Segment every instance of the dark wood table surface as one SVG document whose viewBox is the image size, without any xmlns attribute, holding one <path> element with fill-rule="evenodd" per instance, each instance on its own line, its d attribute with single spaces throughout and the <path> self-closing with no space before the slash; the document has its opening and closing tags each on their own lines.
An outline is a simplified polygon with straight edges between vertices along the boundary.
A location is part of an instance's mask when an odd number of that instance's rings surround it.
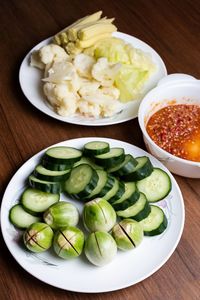
<svg viewBox="0 0 200 300">
<path fill-rule="evenodd" d="M 25 161 L 42 149 L 55 143 L 72 138 L 85 137 L 107 137 L 125 141 L 145 149 L 137 119 L 122 124 L 102 127 L 90 127 L 73 125 L 52 119 L 35 108 L 27 101 L 20 88 L 18 78 L 19 66 L 24 56 L 35 44 L 59 31 L 67 25 L 79 18 L 95 11 L 102 9 L 105 15 L 116 18 L 115 24 L 118 26 L 118 30 L 134 36 L 146 42 L 158 52 L 166 63 L 168 73 L 188 73 L 200 79 L 200 0 L 194 0 L 119 0 L 114 1 L 96 0 L 91 1 L 71 0 L 0 0 L 1 39 L 0 54 L 1 59 L 0 70 L 0 181 L 0 192 L 2 197 L 7 185 L 12 176 Z M 137 284 L 118 291 L 100 294 L 84 294 L 65 291 L 48 285 L 33 277 L 20 267 L 9 252 L 1 235 L 0 239 L 0 300 L 51 299 L 141 299 L 182 299 L 195 300 L 200 299 L 200 179 L 191 179 L 175 176 L 182 191 L 185 203 L 186 218 L 184 231 L 179 244 L 174 253 L 163 267 L 150 277 Z"/>
</svg>

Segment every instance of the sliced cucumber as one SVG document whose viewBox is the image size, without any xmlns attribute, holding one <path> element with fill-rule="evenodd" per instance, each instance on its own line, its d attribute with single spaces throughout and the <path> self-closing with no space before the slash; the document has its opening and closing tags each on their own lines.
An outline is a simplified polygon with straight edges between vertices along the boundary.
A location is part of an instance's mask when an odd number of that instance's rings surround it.
<svg viewBox="0 0 200 300">
<path fill-rule="evenodd" d="M 103 170 L 103 167 L 100 166 L 94 163 L 93 160 L 87 157 L 82 157 L 79 161 L 74 164 L 73 167 L 75 167 L 82 164 L 87 164 L 94 168 L 96 170 Z"/>
<path fill-rule="evenodd" d="M 25 210 L 32 213 L 41 213 L 45 211 L 47 209 L 53 204 L 59 201 L 60 197 L 60 195 L 58 194 L 54 194 L 43 192 L 39 190 L 30 188 L 27 188 L 23 193 L 21 199 L 21 203 Z"/>
<path fill-rule="evenodd" d="M 128 182 L 130 183 L 125 183 L 125 192 L 119 200 L 115 201 L 112 205 L 113 206 L 115 210 L 124 210 L 131 206 L 139 199 L 140 195 L 139 191 L 137 190 L 136 185 L 134 182 Z"/>
<path fill-rule="evenodd" d="M 145 156 L 141 157 L 137 157 L 136 159 L 138 163 L 135 168 L 132 172 L 121 177 L 125 181 L 137 181 L 143 179 L 147 177 L 152 173 L 153 169 L 153 167 L 149 158 Z"/>
<path fill-rule="evenodd" d="M 125 192 L 125 186 L 124 182 L 120 181 L 118 181 L 119 184 L 118 189 L 115 195 L 109 199 L 108 200 L 110 204 L 114 203 L 114 202 L 122 197 Z"/>
<path fill-rule="evenodd" d="M 146 218 L 141 221 L 140 222 L 142 226 L 144 231 L 144 235 L 149 236 L 159 235 L 160 234 L 164 232 L 167 227 L 168 222 L 166 217 L 163 211 L 160 207 L 152 205 L 150 205 L 151 209 L 151 211 L 147 218 Z"/>
<path fill-rule="evenodd" d="M 89 142 L 84 145 L 84 148 L 83 152 L 85 156 L 94 157 L 92 156 L 103 154 L 109 152 L 110 148 L 109 144 L 107 142 L 99 141 L 91 141 L 93 142 Z"/>
<path fill-rule="evenodd" d="M 29 178 L 29 184 L 32 188 L 40 190 L 46 192 L 50 193 L 57 194 L 61 192 L 61 186 L 59 182 L 53 182 L 41 180 L 37 178 L 33 175 L 30 175 Z"/>
<path fill-rule="evenodd" d="M 115 196 L 119 189 L 119 184 L 120 184 L 118 180 L 115 178 L 114 177 L 114 182 L 113 187 L 102 197 L 106 200 L 109 201 L 109 199 L 113 198 Z"/>
<path fill-rule="evenodd" d="M 43 167 L 42 165 L 37 165 L 34 171 L 34 173 L 35 177 L 41 180 L 54 182 L 58 182 L 63 181 L 68 179 L 70 175 L 70 168 L 69 170 L 61 171 L 55 171 L 49 170 Z"/>
<path fill-rule="evenodd" d="M 107 174 L 107 179 L 106 183 L 102 189 L 99 194 L 99 197 L 103 197 L 112 189 L 115 182 L 115 178 L 112 176 Z"/>
<path fill-rule="evenodd" d="M 56 171 L 62 171 L 69 170 L 71 169 L 73 165 L 69 164 L 59 164 L 53 163 L 48 161 L 43 158 L 41 163 L 43 167 L 49 170 Z"/>
<path fill-rule="evenodd" d="M 33 215 L 24 210 L 24 209 L 21 204 L 16 204 L 18 205 L 13 206 L 10 211 L 9 214 L 9 218 L 12 224 L 17 227 L 21 229 L 24 229 L 28 227 L 33 223 L 38 222 L 42 219 L 41 218 Z"/>
<path fill-rule="evenodd" d="M 44 160 L 45 160 L 52 163 L 59 164 L 69 165 L 71 166 L 76 162 L 80 160 L 82 156 L 82 152 L 80 150 L 70 147 L 60 146 L 58 147 L 54 147 L 50 148 L 45 152 L 44 156 Z"/>
<path fill-rule="evenodd" d="M 102 170 L 96 170 L 97 173 L 99 178 L 97 184 L 97 185 L 90 194 L 87 198 L 89 199 L 87 200 L 91 199 L 95 199 L 94 198 L 98 197 L 99 194 L 103 188 L 106 184 L 108 178 L 107 173 L 106 171 Z"/>
<path fill-rule="evenodd" d="M 95 156 L 95 162 L 100 165 L 106 168 L 110 168 L 117 164 L 119 164 L 124 161 L 125 156 L 123 148 L 111 148 L 110 151 L 104 154 L 98 155 Z"/>
<path fill-rule="evenodd" d="M 150 176 L 142 180 L 137 182 L 137 186 L 138 190 L 146 195 L 148 201 L 151 202 L 156 202 L 164 198 L 168 195 L 171 190 L 172 185 L 171 184 L 171 180 L 168 174 L 164 171 L 158 168 L 154 168 L 153 171 Z"/>
<path fill-rule="evenodd" d="M 65 182 L 63 188 L 68 194 L 72 194 L 76 198 L 84 198 L 88 197 L 97 185 L 98 181 L 98 175 L 97 173 L 90 165 L 86 164 L 82 164 L 72 169 L 69 179 Z"/>
<path fill-rule="evenodd" d="M 132 218 L 136 220 L 136 221 L 140 221 L 148 216 L 151 210 L 150 206 L 144 194 L 140 193 L 140 196 L 136 203 L 124 210 L 122 210 L 116 211 L 116 212 L 119 217 L 126 218 Z"/>
<path fill-rule="evenodd" d="M 112 167 L 108 169 L 108 172 L 113 174 L 115 176 L 119 177 L 130 173 L 134 171 L 135 168 L 138 163 L 137 161 L 132 155 L 128 154 L 129 155 L 125 155 L 125 157 L 124 161 L 120 164 L 116 166 Z"/>
</svg>

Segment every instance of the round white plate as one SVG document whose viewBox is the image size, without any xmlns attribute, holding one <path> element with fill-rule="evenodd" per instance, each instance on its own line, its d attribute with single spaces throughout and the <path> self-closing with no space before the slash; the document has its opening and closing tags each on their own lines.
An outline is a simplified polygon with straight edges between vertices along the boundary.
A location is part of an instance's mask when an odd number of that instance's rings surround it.
<svg viewBox="0 0 200 300">
<path fill-rule="evenodd" d="M 180 239 L 183 230 L 184 222 L 184 204 L 181 192 L 174 178 L 168 170 L 155 158 L 148 153 L 139 148 L 127 143 L 116 140 L 104 138 L 80 138 L 62 142 L 55 145 L 70 146 L 81 149 L 86 142 L 94 140 L 103 140 L 109 142 L 111 147 L 124 147 L 126 154 L 130 153 L 134 156 L 148 156 L 155 167 L 161 168 L 168 173 L 172 181 L 172 190 L 168 196 L 157 204 L 163 208 L 168 220 L 168 226 L 165 232 L 161 235 L 153 237 L 144 237 L 143 241 L 136 249 L 126 252 L 118 251 L 116 258 L 109 264 L 104 267 L 97 267 L 89 263 L 85 258 L 84 253 L 81 257 L 68 261 L 59 258 L 50 250 L 44 253 L 36 254 L 27 251 L 23 246 L 21 240 L 21 234 L 9 221 L 9 211 L 12 206 L 18 202 L 21 194 L 25 187 L 25 181 L 36 165 L 40 160 L 45 150 L 41 151 L 26 162 L 15 174 L 8 185 L 2 201 L 1 212 L 1 226 L 4 239 L 9 250 L 18 263 L 28 272 L 40 280 L 53 286 L 71 291 L 92 293 L 113 291 L 130 286 L 139 282 L 153 274 L 167 261 L 174 251 Z M 72 200 L 61 194 L 61 199 L 65 199 L 75 204 L 81 213 L 82 205 L 79 201 Z"/>
<path fill-rule="evenodd" d="M 63 117 L 54 112 L 50 105 L 48 105 L 42 90 L 42 84 L 41 80 L 43 76 L 43 72 L 36 68 L 30 66 L 30 55 L 33 50 L 37 50 L 43 46 L 51 42 L 51 37 L 41 42 L 37 45 L 27 54 L 22 63 L 20 68 L 19 77 L 19 81 L 23 92 L 27 99 L 37 108 L 44 113 L 58 120 L 74 124 L 92 126 L 102 126 L 115 124 L 124 122 L 132 119 L 137 117 L 139 105 L 141 101 L 141 99 L 136 100 L 124 105 L 122 112 L 112 117 L 95 119 L 93 118 L 88 118 L 80 116 L 68 117 Z M 126 42 L 132 44 L 136 48 L 138 48 L 150 54 L 153 60 L 157 67 L 156 71 L 151 77 L 146 84 L 144 88 L 144 95 L 150 90 L 157 85 L 158 81 L 168 74 L 165 65 L 163 61 L 156 51 L 148 45 L 140 40 L 134 37 L 120 32 L 117 32 L 112 35 L 122 39 Z"/>
</svg>

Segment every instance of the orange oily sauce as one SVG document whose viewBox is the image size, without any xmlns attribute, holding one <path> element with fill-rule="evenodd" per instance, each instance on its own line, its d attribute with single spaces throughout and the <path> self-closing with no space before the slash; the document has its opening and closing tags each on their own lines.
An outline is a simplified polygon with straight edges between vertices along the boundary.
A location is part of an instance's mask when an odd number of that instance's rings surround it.
<svg viewBox="0 0 200 300">
<path fill-rule="evenodd" d="M 193 161 L 200 162 L 200 106 L 196 105 L 188 104 L 178 104 L 176 105 L 170 105 L 163 108 L 158 111 L 151 116 L 147 123 L 146 128 L 147 132 L 153 141 L 160 147 L 171 154 L 184 159 Z"/>
</svg>

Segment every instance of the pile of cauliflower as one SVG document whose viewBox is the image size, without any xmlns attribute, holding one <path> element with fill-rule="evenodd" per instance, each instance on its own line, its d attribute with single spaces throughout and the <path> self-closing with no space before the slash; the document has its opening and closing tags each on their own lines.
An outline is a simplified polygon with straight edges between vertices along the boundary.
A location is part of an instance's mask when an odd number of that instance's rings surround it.
<svg viewBox="0 0 200 300">
<path fill-rule="evenodd" d="M 83 53 L 79 54 L 74 57 L 69 56 L 62 47 L 54 44 L 50 44 L 43 47 L 39 50 L 32 53 L 30 65 L 44 70 L 44 77 L 42 80 L 44 83 L 43 90 L 48 101 L 57 113 L 62 116 L 72 116 L 79 114 L 89 117 L 93 117 L 97 118 L 104 117 L 110 117 L 112 116 L 121 110 L 122 104 L 118 101 L 120 94 L 119 89 L 114 86 L 114 80 L 121 66 L 120 63 L 109 63 L 107 59 L 103 57 L 96 60 L 96 59 Z"/>
</svg>

